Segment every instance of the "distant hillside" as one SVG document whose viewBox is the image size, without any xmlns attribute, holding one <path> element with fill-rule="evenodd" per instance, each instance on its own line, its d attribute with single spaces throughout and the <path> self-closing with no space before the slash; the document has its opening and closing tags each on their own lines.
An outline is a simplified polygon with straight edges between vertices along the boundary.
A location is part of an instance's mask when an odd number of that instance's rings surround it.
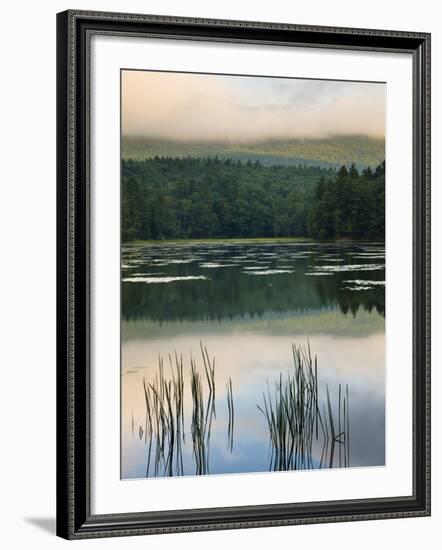
<svg viewBox="0 0 442 550">
<path fill-rule="evenodd" d="M 290 165 L 297 164 L 327 167 L 334 167 L 355 164 L 357 168 L 373 167 L 381 163 L 385 158 L 385 144 L 384 139 L 377 139 L 364 136 L 347 136 L 322 139 L 307 139 L 277 140 L 255 143 L 203 143 L 193 142 L 189 143 L 168 141 L 139 137 L 122 137 L 122 154 L 124 159 L 144 160 L 155 157 L 209 157 L 230 158 L 236 160 L 258 160 L 265 165 Z"/>
</svg>

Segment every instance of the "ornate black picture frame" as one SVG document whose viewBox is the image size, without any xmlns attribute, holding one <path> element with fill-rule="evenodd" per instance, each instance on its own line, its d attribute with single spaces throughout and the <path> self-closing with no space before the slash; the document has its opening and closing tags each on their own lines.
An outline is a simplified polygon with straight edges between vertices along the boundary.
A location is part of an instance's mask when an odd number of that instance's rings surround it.
<svg viewBox="0 0 442 550">
<path fill-rule="evenodd" d="M 430 35 L 425 33 L 309 26 L 254 22 L 213 20 L 69 10 L 57 15 L 57 362 L 57 535 L 72 539 L 208 530 L 423 516 L 430 515 Z M 413 496 L 370 499 L 296 503 L 99 515 L 90 514 L 90 416 L 92 396 L 90 390 L 90 236 L 89 232 L 91 213 L 89 198 L 89 83 L 90 38 L 95 34 L 130 36 L 152 36 L 172 39 L 266 44 L 275 46 L 344 49 L 412 54 L 413 63 L 413 385 Z"/>
</svg>

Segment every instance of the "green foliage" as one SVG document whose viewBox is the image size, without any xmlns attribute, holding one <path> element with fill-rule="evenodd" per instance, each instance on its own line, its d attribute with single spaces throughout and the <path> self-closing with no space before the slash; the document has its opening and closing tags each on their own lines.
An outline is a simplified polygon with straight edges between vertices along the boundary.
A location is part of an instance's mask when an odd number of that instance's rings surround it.
<svg viewBox="0 0 442 550">
<path fill-rule="evenodd" d="M 384 237 L 384 163 L 372 171 L 368 169 L 361 174 L 352 166 L 349 171 L 344 167 L 337 172 L 329 168 L 278 165 L 266 166 L 257 161 L 243 162 L 216 158 L 156 158 L 140 161 L 128 160 L 123 162 L 122 207 L 122 241 L 143 240 L 253 237 L 293 237 L 312 236 L 317 239 Z"/>
<path fill-rule="evenodd" d="M 353 165 L 349 170 L 344 166 L 338 171 L 335 177 L 329 178 L 321 177 L 316 187 L 308 217 L 308 234 L 316 239 L 367 238 L 384 238 L 385 226 L 385 162 L 381 162 L 374 171 L 368 168 L 359 174 Z"/>
</svg>

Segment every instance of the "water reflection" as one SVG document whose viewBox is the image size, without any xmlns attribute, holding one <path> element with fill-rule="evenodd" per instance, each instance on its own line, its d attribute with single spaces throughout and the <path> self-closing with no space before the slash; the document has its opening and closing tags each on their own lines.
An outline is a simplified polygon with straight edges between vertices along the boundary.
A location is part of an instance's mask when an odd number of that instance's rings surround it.
<svg viewBox="0 0 442 550">
<path fill-rule="evenodd" d="M 126 247 L 123 251 L 123 316 L 125 320 L 143 318 L 157 321 L 186 320 L 224 320 L 246 315 L 259 317 L 269 312 L 303 311 L 323 309 L 335 305 L 345 314 L 350 313 L 355 315 L 359 308 L 384 314 L 384 279 L 383 245 L 364 246 L 347 244 L 338 246 L 324 245 L 302 245 L 298 244 L 260 245 L 207 245 L 157 246 L 140 248 Z M 351 283 L 356 279 L 366 281 L 363 286 Z"/>
<path fill-rule="evenodd" d="M 122 478 L 264 471 L 276 469 L 383 465 L 385 461 L 384 348 L 384 252 L 381 244 L 332 246 L 294 243 L 271 245 L 223 245 L 127 247 L 123 250 L 122 365 Z M 317 393 L 322 396 L 318 417 L 313 397 L 306 390 L 304 404 L 310 403 L 314 426 L 299 436 L 299 410 L 277 424 L 286 446 L 274 445 L 266 416 L 263 394 L 269 411 L 270 400 L 285 411 L 289 400 L 280 400 L 293 369 L 293 357 L 290 353 L 293 344 L 299 349 L 311 349 L 318 359 Z M 177 386 L 180 371 L 182 375 L 181 395 Z M 160 357 L 164 359 L 161 376 L 158 371 Z M 202 355 L 201 341 L 210 352 Z M 172 428 L 173 438 L 166 431 Z"/>
</svg>

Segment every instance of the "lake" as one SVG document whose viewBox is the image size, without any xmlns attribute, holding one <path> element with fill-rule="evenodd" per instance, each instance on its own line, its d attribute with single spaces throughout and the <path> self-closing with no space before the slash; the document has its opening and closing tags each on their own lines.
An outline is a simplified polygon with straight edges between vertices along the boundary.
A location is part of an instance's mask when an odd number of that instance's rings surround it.
<svg viewBox="0 0 442 550">
<path fill-rule="evenodd" d="M 131 245 L 122 245 L 121 477 L 125 479 L 161 476 L 263 472 L 271 470 L 377 466 L 385 465 L 385 252 L 383 243 L 254 242 Z"/>
</svg>

